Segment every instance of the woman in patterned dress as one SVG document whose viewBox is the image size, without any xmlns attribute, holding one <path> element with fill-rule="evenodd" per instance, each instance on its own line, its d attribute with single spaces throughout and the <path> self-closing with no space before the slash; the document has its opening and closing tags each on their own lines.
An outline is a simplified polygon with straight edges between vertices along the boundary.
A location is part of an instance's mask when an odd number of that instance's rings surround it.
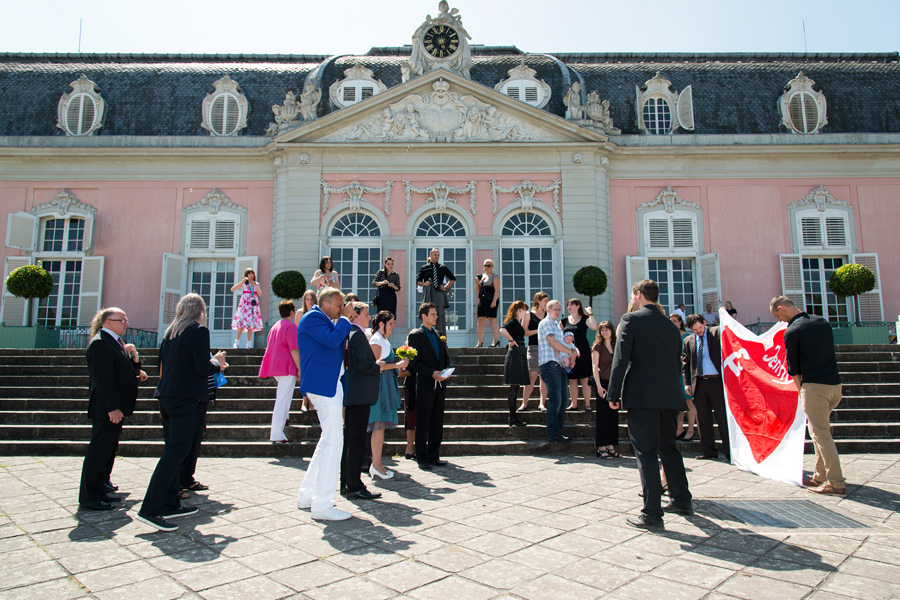
<svg viewBox="0 0 900 600">
<path fill-rule="evenodd" d="M 522 427 L 527 425 L 516 416 L 516 409 L 520 387 L 530 383 L 530 378 L 525 343 L 525 330 L 522 326 L 521 321 L 528 312 L 528 305 L 521 301 L 515 301 L 509 307 L 503 327 L 500 331 L 501 335 L 509 341 L 504 367 L 504 384 L 509 385 L 508 404 L 509 411 L 508 424 L 512 426 Z"/>
<path fill-rule="evenodd" d="M 238 308 L 233 318 L 232 329 L 236 330 L 236 336 L 233 347 L 238 349 L 241 336 L 246 330 L 247 335 L 246 348 L 252 348 L 253 333 L 262 330 L 263 326 L 260 309 L 261 293 L 261 288 L 256 279 L 256 272 L 251 268 L 246 268 L 242 279 L 231 288 L 232 293 L 241 290 L 241 297 L 239 301 Z"/>
<path fill-rule="evenodd" d="M 339 274 L 333 270 L 333 260 L 328 256 L 323 256 L 320 261 L 319 265 L 319 269 L 315 272 L 310 284 L 316 287 L 317 295 L 324 287 L 331 287 L 340 290 L 339 279 Z"/>
</svg>

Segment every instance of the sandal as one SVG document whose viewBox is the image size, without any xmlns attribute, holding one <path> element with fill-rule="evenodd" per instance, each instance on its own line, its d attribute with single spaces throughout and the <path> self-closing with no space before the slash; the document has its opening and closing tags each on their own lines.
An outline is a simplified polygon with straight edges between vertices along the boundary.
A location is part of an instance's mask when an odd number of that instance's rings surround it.
<svg viewBox="0 0 900 600">
<path fill-rule="evenodd" d="M 182 490 L 178 495 L 178 498 L 182 500 L 189 499 L 190 495 L 186 490 Z"/>
<path fill-rule="evenodd" d="M 609 460 L 611 460 L 615 458 L 610 452 L 609 450 L 605 449 L 599 450 L 598 448 L 597 454 L 598 458 Z"/>
<path fill-rule="evenodd" d="M 209 489 L 209 487 L 197 481 L 193 481 L 190 485 L 186 486 L 182 486 L 182 489 L 194 491 L 200 491 Z"/>
</svg>

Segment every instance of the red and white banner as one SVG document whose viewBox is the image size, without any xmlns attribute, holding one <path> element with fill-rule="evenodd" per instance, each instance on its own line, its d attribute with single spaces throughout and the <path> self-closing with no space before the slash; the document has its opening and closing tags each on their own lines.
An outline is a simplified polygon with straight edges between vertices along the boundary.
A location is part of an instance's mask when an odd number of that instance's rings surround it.
<svg viewBox="0 0 900 600">
<path fill-rule="evenodd" d="M 719 322 L 721 329 L 722 364 L 732 461 L 740 469 L 772 479 L 798 485 L 802 482 L 806 419 L 795 384 L 787 371 L 784 334 L 787 324 L 780 322 L 764 334 L 757 336 L 731 317 L 724 309 L 719 309 Z"/>
</svg>

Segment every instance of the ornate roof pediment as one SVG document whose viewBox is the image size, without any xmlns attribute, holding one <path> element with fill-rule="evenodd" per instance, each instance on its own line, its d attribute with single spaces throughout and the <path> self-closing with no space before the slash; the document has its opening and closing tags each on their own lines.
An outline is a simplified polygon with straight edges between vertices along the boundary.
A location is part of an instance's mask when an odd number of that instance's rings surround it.
<svg viewBox="0 0 900 600">
<path fill-rule="evenodd" d="M 439 69 L 408 81 L 347 108 L 332 113 L 309 124 L 275 137 L 275 143 L 317 142 L 340 143 L 434 143 L 535 142 L 602 142 L 607 140 L 606 136 L 572 124 L 561 118 L 526 104 L 444 69 Z"/>
</svg>

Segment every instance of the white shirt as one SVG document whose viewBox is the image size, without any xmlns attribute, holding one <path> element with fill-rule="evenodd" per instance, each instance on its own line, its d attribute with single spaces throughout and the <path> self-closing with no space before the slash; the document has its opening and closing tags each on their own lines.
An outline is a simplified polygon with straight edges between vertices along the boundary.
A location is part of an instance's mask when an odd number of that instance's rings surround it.
<svg viewBox="0 0 900 600">
<path fill-rule="evenodd" d="M 682 321 L 686 321 L 686 316 L 684 312 L 681 308 L 677 308 L 673 310 L 671 314 L 678 314 L 682 317 Z"/>
<path fill-rule="evenodd" d="M 376 332 L 371 336 L 370 340 L 370 344 L 377 345 L 381 348 L 381 352 L 379 357 L 377 357 L 377 360 L 383 360 L 387 358 L 391 351 L 391 346 L 389 341 L 385 339 L 380 332 Z"/>
</svg>

